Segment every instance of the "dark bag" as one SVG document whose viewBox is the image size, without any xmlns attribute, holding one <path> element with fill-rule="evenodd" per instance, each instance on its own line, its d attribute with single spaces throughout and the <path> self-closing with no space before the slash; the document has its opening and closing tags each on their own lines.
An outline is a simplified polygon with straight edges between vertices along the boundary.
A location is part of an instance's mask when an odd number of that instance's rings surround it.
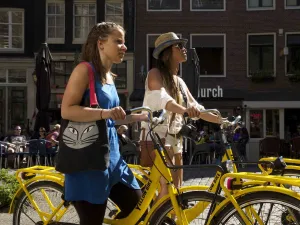
<svg viewBox="0 0 300 225">
<path fill-rule="evenodd" d="M 109 165 L 109 151 L 110 153 L 109 142 L 107 132 L 107 125 L 104 119 L 92 122 L 75 122 L 63 119 L 61 121 L 60 139 L 59 142 L 59 149 L 56 161 L 56 170 L 63 173 L 69 173 L 92 170 L 99 170 L 103 171 L 107 169 Z M 90 103 L 91 108 L 99 107 L 95 91 L 95 82 L 94 73 L 92 67 L 88 62 L 82 62 L 88 66 L 89 73 Z"/>
</svg>

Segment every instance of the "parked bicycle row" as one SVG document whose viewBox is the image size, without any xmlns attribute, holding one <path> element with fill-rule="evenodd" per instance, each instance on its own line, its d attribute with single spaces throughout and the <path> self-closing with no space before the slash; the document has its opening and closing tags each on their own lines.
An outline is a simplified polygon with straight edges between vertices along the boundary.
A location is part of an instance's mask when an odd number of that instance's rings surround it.
<svg viewBox="0 0 300 225">
<path fill-rule="evenodd" d="M 104 224 L 135 224 L 139 223 L 155 225 L 172 224 L 186 225 L 191 224 L 211 225 L 226 224 L 270 224 L 300 224 L 300 183 L 298 178 L 300 174 L 300 160 L 277 158 L 265 158 L 258 162 L 247 163 L 239 161 L 236 153 L 232 151 L 230 144 L 227 139 L 226 128 L 235 124 L 241 118 L 237 117 L 233 122 L 225 121 L 221 123 L 222 142 L 226 147 L 220 166 L 212 165 L 192 165 L 176 166 L 167 159 L 166 150 L 160 138 L 155 134 L 154 129 L 157 124 L 164 120 L 163 115 L 158 119 L 154 119 L 150 116 L 149 134 L 153 143 L 155 155 L 152 168 L 142 167 L 138 165 L 129 165 L 143 190 L 143 196 L 133 210 L 126 217 L 122 216 L 122 208 L 112 198 L 108 199 L 104 220 Z M 11 205 L 10 212 L 14 214 L 13 225 L 27 224 L 27 221 L 32 221 L 36 224 L 51 224 L 59 221 L 63 224 L 79 224 L 79 218 L 73 207 L 72 203 L 63 199 L 64 175 L 58 172 L 52 167 L 43 167 L 39 166 L 18 170 L 16 176 L 20 183 L 24 184 L 15 195 L 15 200 Z M 189 167 L 198 167 L 202 169 L 216 167 L 216 174 L 211 186 L 187 186 L 176 189 L 171 174 L 172 170 L 184 169 Z M 261 170 L 262 174 L 254 173 L 238 173 L 237 164 L 257 164 Z M 192 130 L 188 125 L 182 135 L 189 139 L 195 140 Z M 158 194 L 165 186 L 167 187 L 167 195 L 161 198 Z M 131 110 L 134 111 L 147 110 L 151 113 L 150 109 L 144 107 Z M 218 110 L 204 110 L 203 113 L 213 112 L 218 114 Z M 166 184 L 159 183 L 161 177 L 166 180 Z"/>
</svg>

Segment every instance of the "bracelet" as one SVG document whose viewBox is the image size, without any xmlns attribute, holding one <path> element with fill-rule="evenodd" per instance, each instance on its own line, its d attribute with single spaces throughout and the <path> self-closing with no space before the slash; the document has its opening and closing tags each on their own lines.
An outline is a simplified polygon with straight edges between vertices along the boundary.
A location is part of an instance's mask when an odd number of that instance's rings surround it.
<svg viewBox="0 0 300 225">
<path fill-rule="evenodd" d="M 100 120 L 104 119 L 103 118 L 102 115 L 103 109 L 101 109 L 100 114 Z"/>
</svg>

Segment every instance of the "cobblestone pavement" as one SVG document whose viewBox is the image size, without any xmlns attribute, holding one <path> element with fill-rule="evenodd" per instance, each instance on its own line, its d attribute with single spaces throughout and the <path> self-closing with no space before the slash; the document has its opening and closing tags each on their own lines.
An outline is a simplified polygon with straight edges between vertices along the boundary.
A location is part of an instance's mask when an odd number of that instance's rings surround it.
<svg viewBox="0 0 300 225">
<path fill-rule="evenodd" d="M 202 169 L 196 168 L 192 168 L 194 169 L 185 169 L 184 172 L 184 180 L 183 184 L 184 186 L 189 185 L 210 185 L 213 179 L 214 173 L 215 175 L 216 169 L 214 168 L 200 168 Z M 12 223 L 12 215 L 8 214 L 7 212 L 8 208 L 3 208 L 5 209 L 0 210 L 0 225 L 11 225 Z M 257 170 L 253 168 L 248 168 L 243 171 L 247 171 L 256 172 Z M 21 224 L 24 225 L 32 225 L 32 223 L 28 224 Z"/>
</svg>

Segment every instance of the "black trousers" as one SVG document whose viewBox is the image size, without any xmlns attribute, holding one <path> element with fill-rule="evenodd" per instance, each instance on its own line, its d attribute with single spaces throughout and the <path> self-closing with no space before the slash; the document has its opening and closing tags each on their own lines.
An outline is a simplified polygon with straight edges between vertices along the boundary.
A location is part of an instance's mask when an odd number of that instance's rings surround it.
<svg viewBox="0 0 300 225">
<path fill-rule="evenodd" d="M 139 200 L 142 194 L 142 192 L 140 189 L 136 190 L 129 187 L 121 183 L 118 183 L 112 187 L 109 197 L 120 209 L 121 211 L 117 216 L 118 219 L 124 218 L 128 216 L 135 207 Z M 107 201 L 103 204 L 93 204 L 86 201 L 74 201 L 73 204 L 79 216 L 80 220 L 80 225 L 98 225 L 102 224 L 105 214 L 106 207 Z"/>
</svg>

